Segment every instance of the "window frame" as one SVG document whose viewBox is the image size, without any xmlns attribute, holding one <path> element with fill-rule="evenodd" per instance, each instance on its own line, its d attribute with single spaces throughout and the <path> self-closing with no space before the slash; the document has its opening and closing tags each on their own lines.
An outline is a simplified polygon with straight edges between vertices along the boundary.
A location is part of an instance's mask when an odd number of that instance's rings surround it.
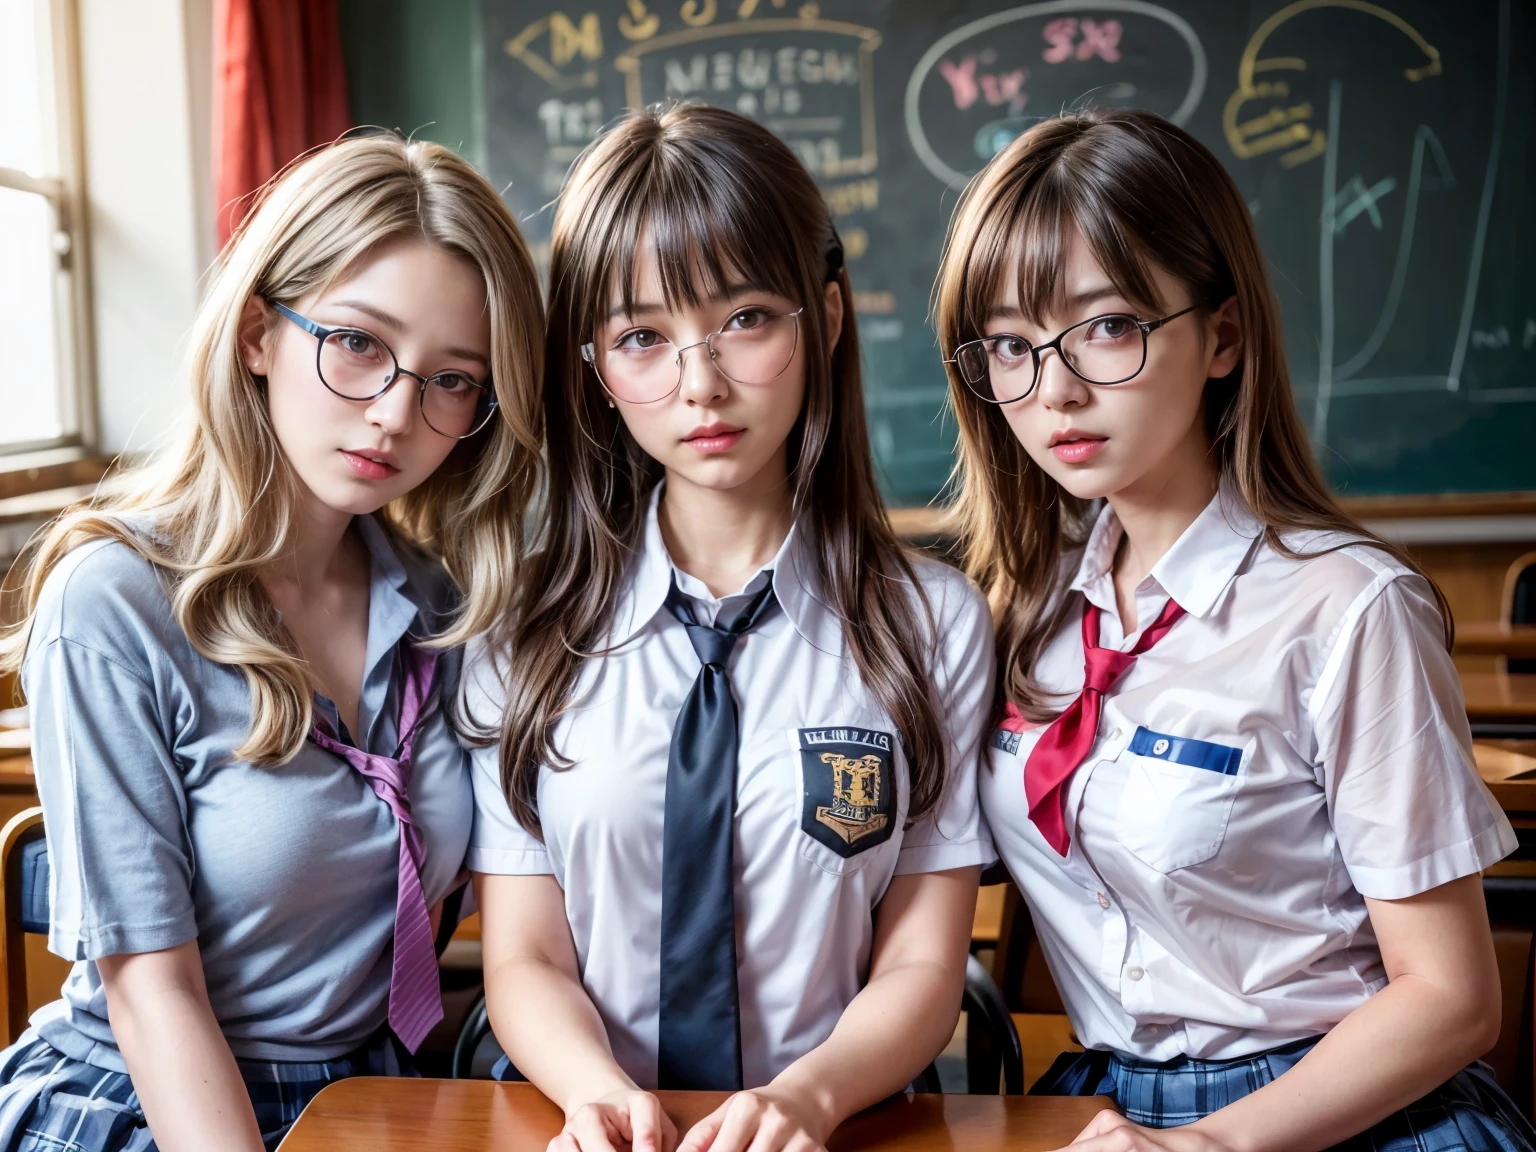
<svg viewBox="0 0 1536 1152">
<path fill-rule="evenodd" d="M 0 165 L 0 188 L 42 196 L 50 206 L 55 230 L 53 292 L 56 321 L 54 337 L 62 434 L 54 438 L 0 443 L 0 473 L 35 464 L 12 459 L 50 449 L 76 449 L 83 455 L 94 449 L 98 437 L 89 243 L 84 174 L 83 89 L 77 0 L 37 0 L 49 20 L 53 121 L 48 127 L 55 136 L 59 173 L 56 177 L 39 177 Z"/>
</svg>

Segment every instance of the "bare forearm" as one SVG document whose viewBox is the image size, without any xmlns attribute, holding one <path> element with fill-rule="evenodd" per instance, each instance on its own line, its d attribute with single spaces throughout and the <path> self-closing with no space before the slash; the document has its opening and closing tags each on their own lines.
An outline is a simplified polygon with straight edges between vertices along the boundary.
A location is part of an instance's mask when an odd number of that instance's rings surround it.
<svg viewBox="0 0 1536 1152">
<path fill-rule="evenodd" d="M 604 1026 L 584 987 L 567 972 L 533 957 L 506 960 L 487 973 L 487 1004 L 495 1033 L 515 1067 L 566 1112 L 613 1092 L 637 1087 L 614 1060 Z"/>
<path fill-rule="evenodd" d="M 262 1152 L 263 1144 L 246 1086 L 206 998 L 193 989 L 169 989 L 148 998 L 138 996 L 111 1004 L 111 1026 L 156 1144 L 162 1152 Z"/>
<path fill-rule="evenodd" d="M 824 1122 L 823 1140 L 849 1116 L 905 1088 L 923 1070 L 954 1034 L 964 979 L 940 964 L 919 961 L 895 966 L 873 978 L 849 1004 L 828 1040 L 785 1069 L 769 1087 L 805 1100 Z"/>
<path fill-rule="evenodd" d="M 1482 1054 L 1488 1046 L 1487 1022 L 1477 1005 L 1419 978 L 1397 979 L 1335 1026 L 1291 1071 L 1260 1090 L 1196 1123 L 1225 1147 L 1246 1152 L 1310 1152 L 1331 1147 L 1424 1096 Z"/>
</svg>

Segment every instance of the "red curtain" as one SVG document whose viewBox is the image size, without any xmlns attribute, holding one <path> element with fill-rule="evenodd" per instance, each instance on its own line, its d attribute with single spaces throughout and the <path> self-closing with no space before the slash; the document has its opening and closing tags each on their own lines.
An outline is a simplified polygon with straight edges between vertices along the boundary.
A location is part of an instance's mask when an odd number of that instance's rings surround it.
<svg viewBox="0 0 1536 1152">
<path fill-rule="evenodd" d="M 213 108 L 214 187 L 219 242 L 222 247 L 251 206 L 252 194 L 297 156 L 311 148 L 332 141 L 352 126 L 348 105 L 336 0 L 216 0 L 214 17 Z"/>
</svg>

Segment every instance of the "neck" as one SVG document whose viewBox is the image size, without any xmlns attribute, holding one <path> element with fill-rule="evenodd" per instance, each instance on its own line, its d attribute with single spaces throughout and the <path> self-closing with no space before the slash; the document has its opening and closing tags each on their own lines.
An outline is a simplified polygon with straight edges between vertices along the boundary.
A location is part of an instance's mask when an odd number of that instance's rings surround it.
<svg viewBox="0 0 1536 1152">
<path fill-rule="evenodd" d="M 1107 497 L 1125 533 L 1123 550 L 1117 566 L 1117 575 L 1133 588 L 1177 541 L 1215 496 L 1219 483 L 1218 469 L 1211 458 L 1203 435 L 1198 442 L 1174 454 L 1179 457 L 1155 475 L 1148 475 L 1126 489 Z"/>
<path fill-rule="evenodd" d="M 717 598 L 737 590 L 774 557 L 787 535 L 792 523 L 791 497 L 782 457 L 751 482 L 726 491 L 697 486 L 669 471 L 658 517 L 662 536 L 674 565 L 701 580 Z"/>
<path fill-rule="evenodd" d="M 271 577 L 293 583 L 301 590 L 316 589 L 342 576 L 346 563 L 344 545 L 353 517 L 351 513 L 339 512 L 312 499 L 300 501 L 295 508 L 284 553 L 269 567 Z"/>
</svg>

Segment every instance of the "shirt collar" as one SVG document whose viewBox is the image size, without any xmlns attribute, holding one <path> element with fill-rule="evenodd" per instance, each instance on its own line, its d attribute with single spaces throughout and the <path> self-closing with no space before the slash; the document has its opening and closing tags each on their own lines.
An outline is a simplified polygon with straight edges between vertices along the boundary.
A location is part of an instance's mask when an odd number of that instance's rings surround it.
<svg viewBox="0 0 1536 1152">
<path fill-rule="evenodd" d="M 805 535 L 797 521 L 790 530 L 775 557 L 760 570 L 771 571 L 776 597 L 798 633 L 814 647 L 831 654 L 840 654 L 843 642 L 842 625 L 823 596 L 812 557 L 805 545 Z M 651 493 L 644 534 L 630 583 L 616 611 L 608 647 L 616 648 L 631 641 L 662 609 L 672 583 L 674 567 L 661 533 L 658 513 L 663 484 L 658 484 Z"/>
<path fill-rule="evenodd" d="M 1146 579 L 1153 580 L 1190 615 L 1203 617 L 1212 611 L 1264 530 L 1231 486 L 1223 484 L 1211 501 L 1152 568 Z M 1109 575 L 1124 530 L 1112 508 L 1106 503 L 1096 519 L 1070 588 L 1081 593 Z"/>
<path fill-rule="evenodd" d="M 421 607 L 412 596 L 407 570 L 396 552 L 386 531 L 373 516 L 359 516 L 353 520 L 370 556 L 370 601 L 367 652 L 365 662 L 365 685 L 371 680 L 378 665 L 392 654 L 399 641 L 417 621 Z"/>
</svg>

